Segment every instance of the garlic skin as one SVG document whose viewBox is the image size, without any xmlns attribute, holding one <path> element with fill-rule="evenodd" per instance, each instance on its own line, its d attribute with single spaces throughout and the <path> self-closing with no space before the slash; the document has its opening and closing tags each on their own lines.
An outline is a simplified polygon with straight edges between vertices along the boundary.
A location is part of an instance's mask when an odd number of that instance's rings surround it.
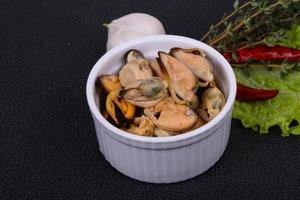
<svg viewBox="0 0 300 200">
<path fill-rule="evenodd" d="M 164 35 L 165 31 L 163 26 L 161 22 L 156 18 L 150 15 L 142 13 L 132 13 L 130 14 L 129 14 L 114 20 L 108 25 L 108 32 L 107 51 L 120 44 L 130 40 L 144 36 L 151 35 Z"/>
</svg>

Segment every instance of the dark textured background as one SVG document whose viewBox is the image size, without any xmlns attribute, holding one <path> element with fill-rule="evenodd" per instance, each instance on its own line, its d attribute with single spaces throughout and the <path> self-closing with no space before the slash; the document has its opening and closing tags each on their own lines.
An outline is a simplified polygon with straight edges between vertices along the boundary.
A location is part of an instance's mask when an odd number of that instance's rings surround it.
<svg viewBox="0 0 300 200">
<path fill-rule="evenodd" d="M 147 184 L 133 180 L 119 173 L 110 166 L 99 152 L 94 128 L 85 97 L 85 84 L 90 69 L 105 51 L 107 31 L 100 25 L 130 12 L 146 12 L 159 18 L 163 23 L 168 33 L 182 35 L 198 39 L 211 24 L 231 9 L 232 1 L 179 0 L 165 1 L 143 0 L 110 1 L 96 0 L 68 0 L 28 1 L 0 0 L 0 7 L 0 151 L 0 199 L 144 199 L 249 199 L 300 199 L 300 137 L 281 138 L 279 129 L 273 129 L 271 135 L 259 135 L 241 127 L 240 122 L 233 120 L 231 136 L 225 155 L 211 169 L 196 178 L 180 183 L 165 185 Z"/>
</svg>

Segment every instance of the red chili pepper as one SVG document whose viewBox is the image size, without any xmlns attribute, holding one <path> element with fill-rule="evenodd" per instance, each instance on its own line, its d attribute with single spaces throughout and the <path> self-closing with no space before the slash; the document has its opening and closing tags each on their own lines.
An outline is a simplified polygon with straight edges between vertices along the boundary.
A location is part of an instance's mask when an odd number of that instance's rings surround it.
<svg viewBox="0 0 300 200">
<path fill-rule="evenodd" d="M 240 101 L 241 102 L 252 102 L 265 100 L 273 98 L 277 96 L 279 92 L 278 90 L 268 90 L 252 88 L 241 84 L 239 83 L 237 83 L 237 91 L 236 100 Z"/>
<path fill-rule="evenodd" d="M 300 61 L 300 50 L 285 47 L 277 46 L 273 47 L 263 46 L 256 46 L 258 47 L 250 48 L 244 48 L 236 51 L 237 59 L 233 59 L 232 54 L 233 53 L 228 52 L 222 55 L 229 61 L 233 63 L 242 63 L 250 59 L 252 59 L 262 61 L 281 61 L 285 60 L 290 61 Z"/>
</svg>

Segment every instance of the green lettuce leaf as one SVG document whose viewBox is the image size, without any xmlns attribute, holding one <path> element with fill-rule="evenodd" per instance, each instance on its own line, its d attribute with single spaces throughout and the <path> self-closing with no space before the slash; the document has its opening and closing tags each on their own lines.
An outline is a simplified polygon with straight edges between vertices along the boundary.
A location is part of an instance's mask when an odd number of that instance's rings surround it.
<svg viewBox="0 0 300 200">
<path fill-rule="evenodd" d="M 258 69 L 244 68 L 246 69 L 236 68 L 234 70 L 238 82 L 251 87 L 270 89 L 277 89 L 281 92 L 275 98 L 265 101 L 257 102 L 253 103 L 235 102 L 233 113 L 233 118 L 241 120 L 244 127 L 251 128 L 255 131 L 257 131 L 262 134 L 268 133 L 270 127 L 279 126 L 282 132 L 281 136 L 288 136 L 291 134 L 296 135 L 300 135 L 300 72 L 292 69 L 286 76 L 282 77 L 282 73 L 278 70 Z M 284 36 L 280 41 L 276 40 L 267 40 L 274 45 L 287 46 L 285 47 L 295 48 L 300 50 L 300 24 L 296 25 L 293 25 L 290 30 L 285 31 Z M 292 126 L 293 121 L 297 121 L 296 125 Z"/>
<path fill-rule="evenodd" d="M 245 127 L 250 128 L 261 133 L 267 133 L 270 127 L 278 125 L 282 132 L 282 136 L 288 136 L 291 134 L 300 135 L 300 125 L 290 127 L 291 122 L 295 120 L 300 123 L 300 89 L 299 85 L 300 81 L 300 72 L 297 71 L 287 74 L 283 79 L 280 72 L 276 70 L 258 69 L 234 69 L 238 81 L 243 84 L 252 87 L 270 89 L 279 89 L 279 94 L 275 98 L 265 101 L 257 102 L 253 103 L 235 102 L 233 114 L 233 118 L 240 119 L 242 123 Z"/>
</svg>

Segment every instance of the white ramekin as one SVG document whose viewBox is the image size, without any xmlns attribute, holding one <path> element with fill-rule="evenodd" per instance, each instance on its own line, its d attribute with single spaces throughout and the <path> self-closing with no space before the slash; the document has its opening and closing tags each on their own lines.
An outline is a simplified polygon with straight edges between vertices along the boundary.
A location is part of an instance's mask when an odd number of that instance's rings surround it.
<svg viewBox="0 0 300 200">
<path fill-rule="evenodd" d="M 89 75 L 86 88 L 87 100 L 93 117 L 100 150 L 110 164 L 119 171 L 128 176 L 141 181 L 156 183 L 168 183 L 182 181 L 197 176 L 211 167 L 221 156 L 226 148 L 230 132 L 232 109 L 236 93 L 236 81 L 233 70 L 224 57 L 213 48 L 199 41 L 181 36 L 165 35 L 158 36 L 148 36 L 127 42 L 110 50 L 103 56 L 99 60 L 94 66 Z M 145 57 L 151 59 L 157 56 L 157 52 L 160 50 L 168 52 L 171 47 L 192 48 L 200 48 L 204 50 L 213 65 L 213 71 L 218 83 L 227 99 L 226 103 L 223 109 L 212 121 L 197 129 L 177 136 L 153 138 L 134 135 L 121 130 L 109 123 L 100 113 L 98 107 L 98 97 L 95 92 L 95 81 L 100 74 L 109 73 L 115 73 L 120 69 L 123 56 L 129 49 L 137 49 L 144 53 Z"/>
</svg>

